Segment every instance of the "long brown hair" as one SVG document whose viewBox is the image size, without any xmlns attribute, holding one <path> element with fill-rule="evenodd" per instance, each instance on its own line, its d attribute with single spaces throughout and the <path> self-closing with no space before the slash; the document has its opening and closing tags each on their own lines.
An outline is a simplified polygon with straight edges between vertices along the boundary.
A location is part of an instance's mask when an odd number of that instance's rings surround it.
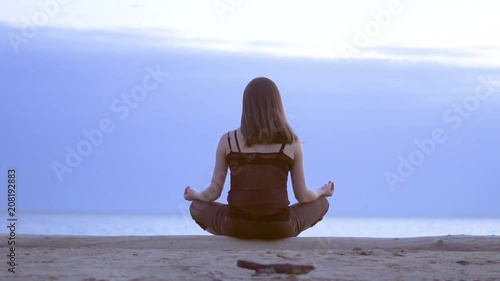
<svg viewBox="0 0 500 281">
<path fill-rule="evenodd" d="M 290 144 L 299 139 L 288 122 L 285 114 L 280 93 L 275 83 L 271 80 L 265 77 L 259 77 L 252 80 L 246 87 L 244 91 L 243 98 L 241 125 L 240 129 L 242 134 L 246 140 L 246 145 L 250 147 L 255 144 L 266 144 L 285 143 Z"/>
</svg>

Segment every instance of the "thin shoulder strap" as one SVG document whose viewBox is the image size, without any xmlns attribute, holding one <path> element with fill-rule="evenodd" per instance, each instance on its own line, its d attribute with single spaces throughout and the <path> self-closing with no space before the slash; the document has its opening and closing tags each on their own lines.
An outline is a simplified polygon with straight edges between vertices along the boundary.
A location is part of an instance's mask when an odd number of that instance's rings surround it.
<svg viewBox="0 0 500 281">
<path fill-rule="evenodd" d="M 282 153 L 286 145 L 286 143 L 283 143 L 281 146 L 279 153 Z"/>
<path fill-rule="evenodd" d="M 232 152 L 231 142 L 230 137 L 230 132 L 228 132 L 227 135 L 228 145 L 229 143 L 230 152 Z"/>
<path fill-rule="evenodd" d="M 237 147 L 239 152 L 241 153 L 241 151 L 238 140 L 236 132 L 236 130 L 232 131 L 234 132 L 234 135 Z"/>
</svg>

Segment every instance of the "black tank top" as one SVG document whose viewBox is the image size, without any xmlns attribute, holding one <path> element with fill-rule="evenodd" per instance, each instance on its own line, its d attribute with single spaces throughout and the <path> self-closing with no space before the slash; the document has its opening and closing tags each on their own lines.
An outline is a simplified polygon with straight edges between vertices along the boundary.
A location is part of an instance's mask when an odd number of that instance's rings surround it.
<svg viewBox="0 0 500 281">
<path fill-rule="evenodd" d="M 279 221 L 288 220 L 289 214 L 289 204 L 287 188 L 288 173 L 292 167 L 293 161 L 290 157 L 284 154 L 283 150 L 286 144 L 284 142 L 278 152 L 266 153 L 255 153 L 257 152 L 245 153 L 241 152 L 236 133 L 234 130 L 234 138 L 239 152 L 232 151 L 229 131 L 227 135 L 230 151 L 226 156 L 226 160 L 231 172 L 230 181 L 230 189 L 227 200 L 229 206 L 228 217 L 245 219 L 250 220 Z"/>
</svg>

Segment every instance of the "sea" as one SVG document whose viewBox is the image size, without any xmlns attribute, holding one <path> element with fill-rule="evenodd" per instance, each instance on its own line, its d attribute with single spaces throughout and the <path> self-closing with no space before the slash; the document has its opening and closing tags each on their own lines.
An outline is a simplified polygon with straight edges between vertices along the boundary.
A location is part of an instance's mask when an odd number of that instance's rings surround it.
<svg viewBox="0 0 500 281">
<path fill-rule="evenodd" d="M 199 227 L 188 214 L 180 215 L 134 215 L 116 214 L 112 215 L 94 214 L 47 214 L 33 213 L 29 214 L 25 213 L 17 217 L 16 228 L 16 234 L 55 235 L 123 236 L 147 236 L 170 235 L 210 235 Z M 380 238 L 401 237 L 411 237 L 453 235 L 500 235 L 500 218 L 392 218 L 370 217 L 325 217 L 321 222 L 300 234 L 300 237 L 376 237 Z M 7 228 L 2 227 L 0 234 L 7 234 Z"/>
</svg>

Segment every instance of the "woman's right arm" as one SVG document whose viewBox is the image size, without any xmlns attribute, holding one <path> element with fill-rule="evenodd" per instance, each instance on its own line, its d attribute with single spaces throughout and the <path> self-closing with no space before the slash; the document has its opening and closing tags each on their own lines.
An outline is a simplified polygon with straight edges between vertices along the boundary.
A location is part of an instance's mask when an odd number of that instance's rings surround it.
<svg viewBox="0 0 500 281">
<path fill-rule="evenodd" d="M 291 171 L 291 176 L 294 194 L 299 203 L 305 203 L 313 201 L 317 199 L 322 196 L 331 196 L 333 193 L 334 184 L 330 181 L 322 187 L 316 190 L 312 190 L 307 188 L 303 164 L 303 153 L 301 144 L 299 139 L 293 146 L 294 148 L 294 158 L 293 165 Z"/>
</svg>

